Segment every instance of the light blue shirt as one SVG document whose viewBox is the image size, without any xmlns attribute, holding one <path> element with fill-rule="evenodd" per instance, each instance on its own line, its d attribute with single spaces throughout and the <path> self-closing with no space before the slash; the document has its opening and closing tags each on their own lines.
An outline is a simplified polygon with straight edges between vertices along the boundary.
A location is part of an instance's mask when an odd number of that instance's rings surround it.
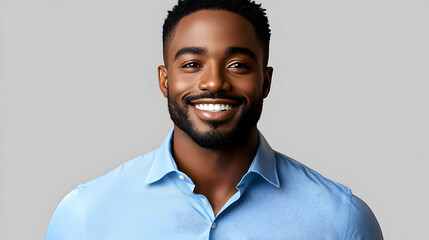
<svg viewBox="0 0 429 240">
<path fill-rule="evenodd" d="M 383 239 L 381 231 L 375 216 L 364 202 L 353 195 L 348 188 L 325 178 L 295 160 L 272 150 L 262 134 L 258 133 L 259 144 L 257 152 L 249 169 L 237 186 L 238 192 L 226 203 L 216 217 L 209 203 L 204 196 L 193 192 L 195 186 L 192 180 L 184 173 L 179 171 L 171 154 L 171 142 L 173 131 L 170 131 L 160 148 L 126 163 L 109 173 L 88 183 L 79 186 L 66 196 L 56 210 L 51 220 L 46 240 L 126 240 L 159 239 L 174 240 L 213 239 L 217 240 L 264 239 L 304 240 L 341 239 L 346 240 L 357 239 L 376 240 Z"/>
</svg>

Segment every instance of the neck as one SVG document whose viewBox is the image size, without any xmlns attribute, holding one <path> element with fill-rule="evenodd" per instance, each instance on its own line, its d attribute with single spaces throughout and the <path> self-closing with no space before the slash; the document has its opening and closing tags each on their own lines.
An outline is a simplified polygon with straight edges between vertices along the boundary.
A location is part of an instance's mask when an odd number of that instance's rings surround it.
<svg viewBox="0 0 429 240">
<path fill-rule="evenodd" d="M 180 171 L 184 172 L 192 179 L 195 184 L 194 192 L 205 195 L 211 204 L 213 209 L 216 214 L 231 196 L 237 191 L 236 186 L 247 171 L 256 153 L 258 143 L 257 136 L 257 130 L 255 126 L 249 133 L 248 137 L 242 142 L 231 148 L 225 149 L 212 149 L 204 148 L 195 143 L 187 134 L 175 126 L 174 131 L 172 150 L 173 156 Z"/>
</svg>

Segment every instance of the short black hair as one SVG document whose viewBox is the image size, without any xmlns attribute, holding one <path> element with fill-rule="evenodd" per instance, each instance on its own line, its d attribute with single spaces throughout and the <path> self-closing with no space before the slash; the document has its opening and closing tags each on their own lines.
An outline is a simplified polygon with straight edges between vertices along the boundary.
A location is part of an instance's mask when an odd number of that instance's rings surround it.
<svg viewBox="0 0 429 240">
<path fill-rule="evenodd" d="M 164 62 L 166 65 L 166 54 L 168 42 L 170 39 L 171 35 L 178 23 L 182 18 L 200 10 L 226 10 L 240 15 L 250 21 L 254 27 L 259 41 L 262 43 L 264 51 L 264 65 L 266 66 L 268 62 L 269 46 L 271 31 L 265 9 L 261 8 L 261 4 L 258 4 L 250 0 L 179 0 L 178 2 L 168 14 L 164 22 L 162 35 L 163 45 Z"/>
</svg>

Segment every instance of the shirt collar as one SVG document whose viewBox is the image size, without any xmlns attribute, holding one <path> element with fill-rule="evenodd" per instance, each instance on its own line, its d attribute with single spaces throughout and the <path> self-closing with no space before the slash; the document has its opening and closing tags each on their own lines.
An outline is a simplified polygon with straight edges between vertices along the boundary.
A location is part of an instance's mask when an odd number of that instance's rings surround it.
<svg viewBox="0 0 429 240">
<path fill-rule="evenodd" d="M 173 134 L 173 128 L 167 135 L 161 145 L 155 152 L 154 158 L 151 166 L 145 181 L 146 184 L 150 184 L 159 180 L 169 173 L 174 171 L 178 171 L 177 166 L 171 154 L 171 145 Z"/>
<path fill-rule="evenodd" d="M 258 147 L 257 152 L 247 173 L 243 178 L 242 183 L 249 173 L 253 172 L 258 174 L 264 178 L 268 182 L 276 187 L 280 187 L 280 183 L 278 178 L 277 167 L 276 159 L 274 150 L 270 146 L 260 131 L 258 129 Z"/>
<path fill-rule="evenodd" d="M 243 179 L 239 184 L 245 183 L 242 181 L 250 177 L 250 172 L 256 173 L 263 177 L 268 182 L 276 187 L 280 187 L 277 171 L 275 153 L 261 133 L 258 130 L 258 147 L 257 152 L 248 171 L 243 178 Z M 145 184 L 150 184 L 159 180 L 170 172 L 179 171 L 171 153 L 171 145 L 173 134 L 173 130 L 171 130 L 166 137 L 160 147 L 155 152 L 154 158 L 151 167 L 145 180 Z"/>
</svg>

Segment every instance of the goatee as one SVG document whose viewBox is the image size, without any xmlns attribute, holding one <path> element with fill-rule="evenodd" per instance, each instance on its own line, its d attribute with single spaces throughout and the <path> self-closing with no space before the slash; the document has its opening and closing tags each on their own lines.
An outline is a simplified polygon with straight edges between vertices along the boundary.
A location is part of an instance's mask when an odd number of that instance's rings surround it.
<svg viewBox="0 0 429 240">
<path fill-rule="evenodd" d="M 190 101 L 205 98 L 230 99 L 240 103 L 239 107 L 245 110 L 248 104 L 247 100 L 243 97 L 235 97 L 220 93 L 205 92 L 197 96 L 187 96 L 182 99 L 182 107 L 168 96 L 168 108 L 170 116 L 175 125 L 192 138 L 195 143 L 204 148 L 215 149 L 226 149 L 231 148 L 245 141 L 249 134 L 250 130 L 254 128 L 259 120 L 262 110 L 263 102 L 263 98 L 261 97 L 254 102 L 247 111 L 239 109 L 239 111 L 243 111 L 237 120 L 233 128 L 226 132 L 220 132 L 217 128 L 226 122 L 220 121 L 204 121 L 210 128 L 210 130 L 202 132 L 197 130 L 195 124 L 191 119 L 189 115 Z"/>
</svg>

